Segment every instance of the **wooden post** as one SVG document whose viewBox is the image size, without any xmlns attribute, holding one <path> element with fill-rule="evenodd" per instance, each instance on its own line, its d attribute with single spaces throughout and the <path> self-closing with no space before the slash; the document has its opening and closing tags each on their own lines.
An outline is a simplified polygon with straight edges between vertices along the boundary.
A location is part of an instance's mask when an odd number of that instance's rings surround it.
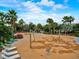
<svg viewBox="0 0 79 59">
<path fill-rule="evenodd" d="M 59 31 L 59 40 L 60 38 L 60 29 Z"/>
<path fill-rule="evenodd" d="M 31 32 L 30 35 L 30 49 L 31 47 L 31 43 L 32 45 L 31 38 Z"/>
<path fill-rule="evenodd" d="M 35 38 L 34 33 L 33 31 L 33 36 L 34 40 L 32 41 L 35 41 Z"/>
</svg>

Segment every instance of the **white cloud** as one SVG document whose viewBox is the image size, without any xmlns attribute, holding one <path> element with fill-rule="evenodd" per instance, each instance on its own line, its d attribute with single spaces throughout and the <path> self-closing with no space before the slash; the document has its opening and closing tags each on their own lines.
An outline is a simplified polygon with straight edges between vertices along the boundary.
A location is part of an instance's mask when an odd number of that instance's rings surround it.
<svg viewBox="0 0 79 59">
<path fill-rule="evenodd" d="M 69 13 L 67 13 L 62 16 L 71 16 L 71 14 Z"/>
<path fill-rule="evenodd" d="M 0 3 L 0 6 L 4 6 L 4 7 L 16 8 L 17 10 L 22 10 L 23 7 L 24 7 L 24 10 L 27 10 L 31 12 L 34 12 L 34 13 L 41 13 L 41 12 L 45 12 L 45 10 L 43 10 L 39 7 L 37 5 L 45 5 L 45 6 L 49 6 L 52 7 L 53 10 L 57 10 L 57 9 L 66 9 L 66 8 L 69 8 L 68 7 L 61 4 L 56 4 L 54 1 L 48 1 L 48 0 L 41 0 L 41 2 L 37 2 L 37 3 L 35 3 L 31 1 L 27 1 L 27 2 L 18 2 L 17 0 L 8 0 L 8 2 L 12 2 L 9 4 L 8 3 Z M 4 2 L 7 2 L 6 0 L 0 0 Z M 14 7 L 14 5 L 16 6 Z M 13 3 L 11 4 L 11 3 Z M 52 10 L 51 11 L 52 11 Z"/>
<path fill-rule="evenodd" d="M 7 7 L 16 7 L 16 9 L 21 10 L 21 11 L 25 11 L 24 13 L 21 13 L 18 11 L 19 14 L 18 14 L 18 17 L 20 19 L 20 18 L 23 18 L 26 23 L 32 22 L 36 24 L 38 23 L 45 24 L 46 23 L 47 18 L 51 18 L 54 19 L 54 21 L 56 21 L 56 22 L 61 23 L 61 21 L 63 16 L 69 16 L 69 15 L 72 15 L 70 13 L 62 14 L 62 13 L 61 14 L 58 14 L 58 13 L 53 13 L 53 12 L 51 14 L 49 14 L 49 11 L 46 12 L 46 11 L 40 8 L 38 5 L 45 5 L 45 6 L 49 6 L 52 7 L 52 9 L 57 10 L 57 9 L 66 9 L 66 8 L 69 8 L 68 7 L 61 4 L 57 4 L 54 1 L 48 1 L 48 0 L 41 0 L 41 2 L 38 2 L 38 3 L 32 2 L 33 1 L 21 2 L 19 3 L 19 2 L 17 2 L 16 0 L 13 0 L 14 4 L 6 4 L 5 3 L 4 4 L 2 3 L 2 4 L 0 4 L 1 6 L 7 6 Z M 11 2 L 12 0 L 8 0 L 9 1 Z M 28 12 L 26 10 L 28 10 Z M 6 0 L 7 1 L 7 0 Z M 66 1 L 67 2 L 67 1 Z M 52 10 L 51 10 L 52 11 Z"/>
<path fill-rule="evenodd" d="M 32 22 L 36 24 L 41 23 L 42 24 L 46 24 L 46 20 L 49 18 L 52 18 L 55 22 L 59 23 L 63 23 L 61 21 L 63 16 L 67 16 L 72 15 L 70 13 L 62 14 L 58 14 L 54 13 L 50 14 L 38 13 L 39 14 L 31 13 L 25 13 L 23 14 L 19 14 L 19 18 L 23 18 L 26 23 L 28 23 Z"/>
<path fill-rule="evenodd" d="M 64 9 L 68 8 L 68 7 L 61 4 L 57 4 L 53 6 L 54 11 L 55 10 L 58 9 Z"/>
<path fill-rule="evenodd" d="M 54 1 L 42 0 L 40 0 L 42 1 L 37 3 L 37 4 L 49 6 L 52 6 L 56 3 Z"/>
<path fill-rule="evenodd" d="M 19 8 L 21 6 L 19 2 L 15 0 L 0 0 L 0 6 L 12 8 L 16 8 L 14 7 Z"/>
<path fill-rule="evenodd" d="M 31 12 L 38 13 L 45 12 L 43 10 L 34 3 L 30 1 L 22 3 L 25 7 L 27 9 Z"/>
<path fill-rule="evenodd" d="M 69 7 L 62 4 L 57 4 L 53 1 L 45 0 L 41 0 L 41 2 L 36 3 L 39 5 L 49 6 L 52 7 L 53 10 L 61 9 L 65 9 Z M 66 2 L 68 1 L 66 0 L 66 1 L 64 0 Z"/>
</svg>

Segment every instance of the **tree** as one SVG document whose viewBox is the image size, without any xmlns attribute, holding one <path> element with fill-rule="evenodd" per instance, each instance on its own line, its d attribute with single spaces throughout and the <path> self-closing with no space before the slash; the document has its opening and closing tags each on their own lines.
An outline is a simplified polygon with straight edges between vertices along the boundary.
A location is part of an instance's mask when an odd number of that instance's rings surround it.
<svg viewBox="0 0 79 59">
<path fill-rule="evenodd" d="M 29 24 L 29 28 L 30 32 L 35 31 L 35 26 L 36 28 L 35 23 L 34 25 L 31 21 Z"/>
<path fill-rule="evenodd" d="M 69 17 L 69 21 L 71 25 L 71 21 L 72 22 L 76 19 L 74 17 L 70 16 Z"/>
<path fill-rule="evenodd" d="M 64 23 L 69 22 L 69 17 L 68 16 L 64 16 L 62 22 Z"/>
<path fill-rule="evenodd" d="M 9 30 L 11 30 L 10 27 L 6 26 L 5 23 L 4 23 L 0 21 L 0 46 L 1 46 L 5 45 L 9 40 L 10 42 L 10 40 L 12 37 L 11 31 Z"/>
<path fill-rule="evenodd" d="M 64 16 L 62 22 L 63 20 L 63 23 L 64 27 L 63 25 L 65 33 L 66 35 L 66 32 L 71 31 L 73 27 L 72 28 L 71 22 L 72 22 L 76 19 L 74 17 L 70 16 Z"/>
<path fill-rule="evenodd" d="M 49 26 L 49 33 L 53 33 L 52 32 L 55 34 L 55 30 L 57 26 L 57 23 L 52 20 L 54 19 L 49 18 L 48 17 L 47 22 Z"/>
<path fill-rule="evenodd" d="M 16 31 L 16 27 L 15 26 L 17 19 L 17 14 L 15 10 L 9 10 L 7 14 L 6 15 L 6 19 L 8 24 L 12 24 L 11 25 L 14 33 Z"/>
<path fill-rule="evenodd" d="M 71 21 L 72 22 L 76 19 L 74 17 L 70 16 L 64 16 L 62 21 L 65 23 L 70 23 L 71 25 Z"/>
<path fill-rule="evenodd" d="M 52 18 L 48 18 L 47 20 L 47 24 L 48 22 L 50 24 L 54 22 Z"/>
<path fill-rule="evenodd" d="M 78 37 L 79 37 L 79 23 L 75 23 L 77 24 L 73 24 L 73 29 L 74 27 L 73 31 L 73 34 Z"/>
<path fill-rule="evenodd" d="M 4 12 L 0 12 L 0 21 L 3 22 L 4 22 L 4 16 L 5 18 Z"/>
<path fill-rule="evenodd" d="M 73 28 L 75 28 L 73 30 L 75 31 L 79 31 L 79 24 L 77 23 L 75 24 L 73 24 Z"/>
<path fill-rule="evenodd" d="M 23 28 L 25 32 L 26 31 L 29 32 L 29 25 L 28 24 L 24 24 Z"/>
<path fill-rule="evenodd" d="M 56 28 L 57 30 L 58 25 L 55 21 L 52 25 L 52 28 L 55 35 Z"/>
<path fill-rule="evenodd" d="M 43 29 L 45 33 L 48 33 L 49 31 L 49 25 L 47 24 L 45 25 L 44 25 Z"/>
<path fill-rule="evenodd" d="M 41 24 L 39 23 L 38 25 L 37 23 L 36 30 L 38 32 L 42 31 L 43 28 Z"/>
<path fill-rule="evenodd" d="M 0 45 L 4 44 L 3 45 L 6 43 L 7 43 L 11 42 L 9 41 L 14 39 L 10 39 L 13 38 L 13 33 L 15 30 L 15 26 L 17 18 L 16 12 L 13 10 L 9 10 L 8 12 L 4 14 L 4 12 L 0 12 Z M 12 26 L 7 26 L 10 25 Z M 13 29 L 13 30 L 12 31 L 12 29 Z"/>
<path fill-rule="evenodd" d="M 23 19 L 20 19 L 18 23 L 20 27 L 21 31 L 25 30 L 24 29 L 23 27 L 25 23 Z"/>
<path fill-rule="evenodd" d="M 49 25 L 49 33 L 53 32 L 52 31 L 52 29 L 51 29 L 54 21 L 53 20 L 52 18 L 48 18 L 47 21 L 47 22 Z"/>
</svg>

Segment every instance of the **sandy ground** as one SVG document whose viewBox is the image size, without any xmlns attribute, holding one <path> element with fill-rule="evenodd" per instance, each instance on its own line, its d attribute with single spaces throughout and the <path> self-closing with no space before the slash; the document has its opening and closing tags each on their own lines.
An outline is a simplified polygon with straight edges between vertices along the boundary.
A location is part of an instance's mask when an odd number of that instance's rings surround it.
<svg viewBox="0 0 79 59">
<path fill-rule="evenodd" d="M 30 48 L 30 38 L 29 33 L 23 33 L 24 38 L 22 39 L 18 39 L 16 43 L 15 42 L 15 47 L 16 45 L 17 49 L 21 56 L 21 59 L 79 59 L 79 52 L 78 47 L 73 47 L 77 45 L 75 42 L 75 37 L 69 36 L 65 36 L 63 35 L 59 37 L 58 35 L 54 35 L 40 34 L 36 34 L 32 35 L 34 34 L 31 35 L 32 41 L 32 48 Z"/>
</svg>

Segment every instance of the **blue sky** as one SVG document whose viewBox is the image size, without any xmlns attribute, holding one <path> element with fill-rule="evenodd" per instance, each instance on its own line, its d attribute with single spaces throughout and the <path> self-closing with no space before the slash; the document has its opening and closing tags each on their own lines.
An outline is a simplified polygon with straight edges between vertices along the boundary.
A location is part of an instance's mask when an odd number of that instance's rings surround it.
<svg viewBox="0 0 79 59">
<path fill-rule="evenodd" d="M 78 16 L 79 12 L 79 0 L 0 0 L 0 11 L 5 12 L 9 11 L 7 10 L 12 10 L 10 9 L 16 10 L 18 16 L 18 20 L 22 18 L 23 18 L 26 23 L 32 22 L 36 24 L 38 23 L 45 24 L 47 19 L 48 18 L 52 18 L 55 22 L 62 23 L 61 21 L 63 16 L 70 16 L 70 15 L 75 17 L 75 19 L 74 23 L 79 23 L 79 14 Z"/>
</svg>

